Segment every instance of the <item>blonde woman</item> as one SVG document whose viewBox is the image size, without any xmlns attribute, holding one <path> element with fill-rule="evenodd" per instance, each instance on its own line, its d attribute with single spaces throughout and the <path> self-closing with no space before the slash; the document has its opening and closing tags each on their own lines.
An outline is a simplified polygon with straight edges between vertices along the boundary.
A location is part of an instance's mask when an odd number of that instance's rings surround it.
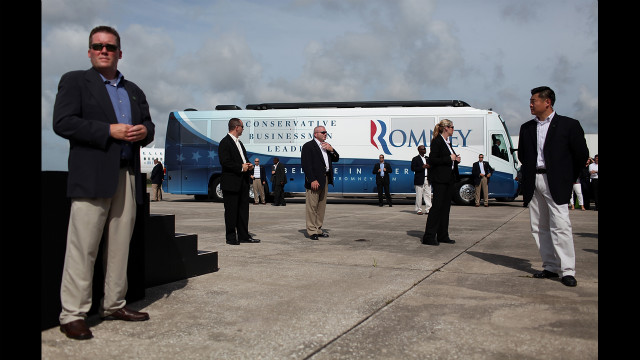
<svg viewBox="0 0 640 360">
<path fill-rule="evenodd" d="M 447 119 L 442 119 L 435 127 L 433 133 L 433 138 L 431 141 L 429 158 L 431 178 L 431 183 L 433 190 L 432 206 L 427 219 L 425 230 L 422 240 L 422 244 L 438 246 L 441 243 L 453 244 L 455 241 L 450 239 L 448 229 L 450 208 L 454 188 L 454 184 L 459 175 L 458 170 L 458 164 L 460 161 L 460 156 L 455 153 L 450 143 L 450 137 L 454 131 L 454 126 L 453 122 Z"/>
</svg>

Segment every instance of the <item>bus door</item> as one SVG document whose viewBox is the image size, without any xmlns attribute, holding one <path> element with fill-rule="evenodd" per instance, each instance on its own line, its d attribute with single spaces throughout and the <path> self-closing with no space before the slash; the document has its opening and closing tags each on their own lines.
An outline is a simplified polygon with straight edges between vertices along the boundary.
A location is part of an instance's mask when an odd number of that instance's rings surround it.
<svg viewBox="0 0 640 360">
<path fill-rule="evenodd" d="M 485 161 L 489 161 L 489 163 L 494 170 L 489 183 L 489 194 L 495 194 L 499 197 L 506 197 L 510 194 L 514 194 L 517 190 L 513 178 L 514 168 L 512 158 L 513 155 L 509 149 L 510 143 L 506 137 L 506 133 L 500 131 L 496 132 L 490 131 L 489 136 L 490 140 L 488 154 L 490 156 L 485 156 Z"/>
</svg>

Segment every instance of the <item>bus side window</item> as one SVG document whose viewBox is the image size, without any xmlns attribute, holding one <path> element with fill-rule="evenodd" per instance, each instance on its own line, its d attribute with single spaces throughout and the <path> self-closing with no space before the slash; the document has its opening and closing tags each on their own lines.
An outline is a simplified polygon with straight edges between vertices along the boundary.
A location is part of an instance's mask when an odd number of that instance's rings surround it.
<svg viewBox="0 0 640 360">
<path fill-rule="evenodd" d="M 508 161 L 508 155 L 506 145 L 504 138 L 502 134 L 492 134 L 492 144 L 493 142 L 491 153 L 492 155 L 500 158 L 504 160 Z"/>
</svg>

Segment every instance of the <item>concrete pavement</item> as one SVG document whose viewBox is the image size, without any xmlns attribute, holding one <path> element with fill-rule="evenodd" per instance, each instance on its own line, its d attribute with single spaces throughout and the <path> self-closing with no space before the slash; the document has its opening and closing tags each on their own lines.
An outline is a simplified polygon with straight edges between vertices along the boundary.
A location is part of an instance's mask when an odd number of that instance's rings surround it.
<svg viewBox="0 0 640 360">
<path fill-rule="evenodd" d="M 523 208 L 521 199 L 511 202 L 490 202 L 489 208 L 451 206 L 450 235 L 457 243 L 429 246 L 420 244 L 427 216 L 413 213 L 413 199 L 396 199 L 394 207 L 377 207 L 377 199 L 329 199 L 324 228 L 331 236 L 314 242 L 305 235 L 304 198 L 289 199 L 286 207 L 250 204 L 250 232 L 263 242 L 256 244 L 227 245 L 224 240 L 223 203 L 195 201 L 189 196 L 165 194 L 163 201 L 151 203 L 151 214 L 176 214 L 176 232 L 198 234 L 198 249 L 218 251 L 220 271 L 146 289 L 145 299 L 128 305 L 133 309 L 149 312 L 151 320 L 137 323 L 88 318 L 94 338 L 83 342 L 67 339 L 57 327 L 41 332 L 42 359 L 287 359 L 598 359 L 598 211 L 570 211 L 577 259 L 577 287 L 566 287 L 557 280 L 531 278 L 534 272 L 541 270 L 541 261 L 529 228 L 529 209 Z"/>
</svg>

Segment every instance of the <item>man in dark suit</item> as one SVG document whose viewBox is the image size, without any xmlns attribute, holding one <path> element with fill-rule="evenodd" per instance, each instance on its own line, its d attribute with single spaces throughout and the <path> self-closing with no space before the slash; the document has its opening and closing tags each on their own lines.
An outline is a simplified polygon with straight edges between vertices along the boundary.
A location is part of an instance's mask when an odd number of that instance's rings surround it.
<svg viewBox="0 0 640 360">
<path fill-rule="evenodd" d="M 254 168 L 252 173 L 250 177 L 252 182 L 253 189 L 254 195 L 254 205 L 258 205 L 261 197 L 262 200 L 262 204 L 266 204 L 265 187 L 267 182 L 266 177 L 266 172 L 264 166 L 260 164 L 260 160 L 256 157 L 254 160 Z"/>
<path fill-rule="evenodd" d="M 149 320 L 149 314 L 131 310 L 126 307 L 128 253 L 136 217 L 136 204 L 142 204 L 146 188 L 140 173 L 139 148 L 153 141 L 155 128 L 151 118 L 145 94 L 136 84 L 125 79 L 117 69 L 117 65 L 122 56 L 119 33 L 111 27 L 99 26 L 90 32 L 88 53 L 92 66 L 89 70 L 68 72 L 61 77 L 53 111 L 53 130 L 60 136 L 70 141 L 67 194 L 71 199 L 71 206 L 64 266 L 60 294 L 61 298 L 60 329 L 67 337 L 80 340 L 94 337 L 85 321 L 92 302 L 93 273 L 96 257 L 104 232 L 105 242 L 105 293 L 99 308 L 100 317 L 129 321 Z"/>
<path fill-rule="evenodd" d="M 448 229 L 451 202 L 455 183 L 459 176 L 458 167 L 460 160 L 460 156 L 455 153 L 450 143 L 450 138 L 454 131 L 454 123 L 448 119 L 443 119 L 434 127 L 433 138 L 431 142 L 429 155 L 431 179 L 433 190 L 433 204 L 428 216 L 422 241 L 423 244 L 430 245 L 439 245 L 439 243 L 445 243 L 452 244 L 456 242 L 450 239 Z"/>
<path fill-rule="evenodd" d="M 330 236 L 322 231 L 326 205 L 326 199 L 328 192 L 328 184 L 333 185 L 333 168 L 332 163 L 339 161 L 339 155 L 331 145 L 325 141 L 327 137 L 327 132 L 324 126 L 318 126 L 314 128 L 314 139 L 304 144 L 301 151 L 301 163 L 305 176 L 306 200 L 306 230 L 311 240 L 318 240 L 319 236 L 327 237 Z"/>
<path fill-rule="evenodd" d="M 383 188 L 386 196 L 388 206 L 392 208 L 392 204 L 389 187 L 390 183 L 390 179 L 389 178 L 392 171 L 391 165 L 387 162 L 384 161 L 384 155 L 381 154 L 379 157 L 379 162 L 374 165 L 372 173 L 376 175 L 376 183 L 378 191 L 379 206 L 382 207 L 383 205 Z"/>
<path fill-rule="evenodd" d="M 428 214 L 432 205 L 432 195 L 428 169 L 430 168 L 429 161 L 429 157 L 424 155 L 427 153 L 424 145 L 419 145 L 417 149 L 419 154 L 412 159 L 411 164 L 411 168 L 414 173 L 414 185 L 416 193 L 415 206 L 414 210 L 419 215 Z M 422 210 L 422 203 L 424 199 L 425 207 L 424 213 Z"/>
<path fill-rule="evenodd" d="M 156 158 L 154 161 L 155 165 L 151 172 L 152 194 L 153 199 L 156 201 L 162 200 L 162 184 L 164 176 L 164 170 L 163 166 L 160 161 Z"/>
<path fill-rule="evenodd" d="M 488 162 L 483 160 L 484 158 L 483 154 L 479 154 L 479 160 L 472 165 L 472 177 L 474 182 L 475 190 L 475 206 L 479 208 L 480 201 L 480 197 L 482 191 L 483 194 L 484 202 L 484 206 L 488 208 L 488 184 L 491 176 L 494 170 L 493 169 Z"/>
<path fill-rule="evenodd" d="M 274 157 L 273 161 L 272 178 L 271 178 L 274 195 L 274 201 L 273 206 L 287 206 L 284 198 L 284 186 L 287 182 L 284 166 L 279 163 L 279 157 Z"/>
<path fill-rule="evenodd" d="M 247 153 L 242 143 L 239 139 L 243 132 L 243 121 L 237 118 L 231 118 L 228 124 L 229 133 L 220 141 L 218 150 L 220 163 L 222 167 L 221 187 L 225 211 L 226 244 L 239 245 L 240 242 L 258 243 L 261 240 L 252 238 L 248 233 L 249 211 L 249 185 L 251 181 L 250 175 L 254 168 L 254 165 L 247 161 Z"/>
<path fill-rule="evenodd" d="M 521 163 L 523 200 L 524 206 L 529 205 L 530 213 L 531 230 L 542 258 L 544 271 L 532 275 L 536 278 L 557 278 L 562 275 L 561 282 L 567 286 L 576 286 L 575 271 L 575 255 L 571 225 L 569 217 L 568 202 L 571 196 L 573 183 L 578 177 L 588 157 L 588 150 L 582 127 L 577 120 L 559 115 L 554 111 L 555 93 L 548 86 L 531 89 L 530 109 L 535 118 L 523 124 L 520 129 L 518 149 L 518 156 Z"/>
</svg>

